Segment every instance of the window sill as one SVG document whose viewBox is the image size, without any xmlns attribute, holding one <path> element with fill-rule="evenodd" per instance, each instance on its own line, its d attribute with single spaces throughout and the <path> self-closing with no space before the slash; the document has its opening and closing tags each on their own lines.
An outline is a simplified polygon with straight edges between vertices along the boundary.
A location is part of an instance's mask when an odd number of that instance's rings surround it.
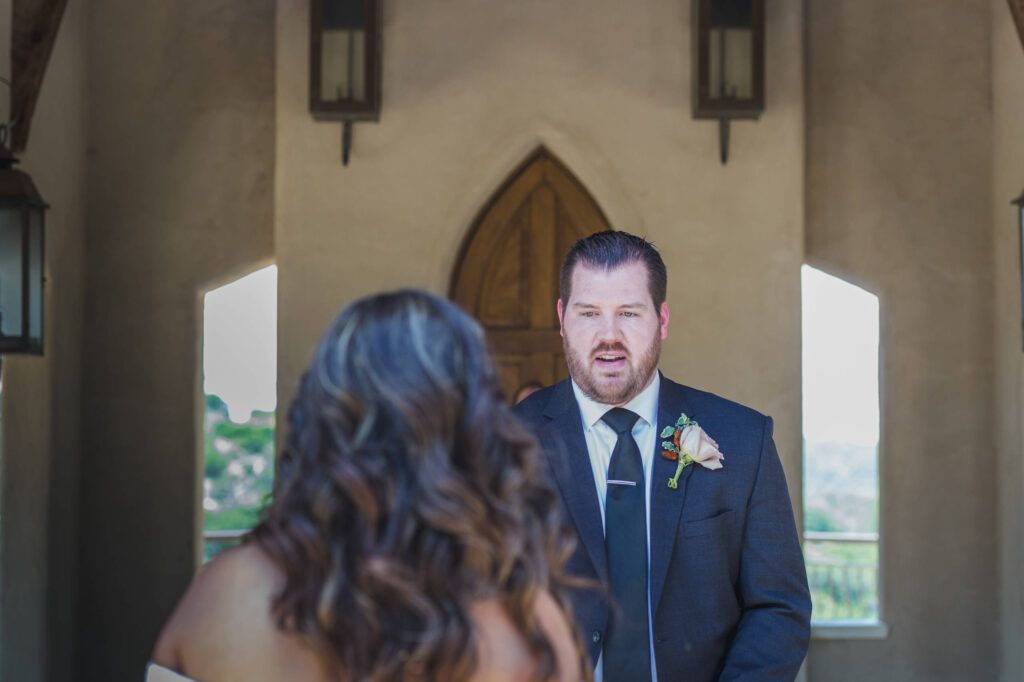
<svg viewBox="0 0 1024 682">
<path fill-rule="evenodd" d="M 888 638 L 889 628 L 885 622 L 872 619 L 849 619 L 845 620 L 812 621 L 812 639 L 835 640 L 849 640 L 858 639 L 879 640 Z"/>
</svg>

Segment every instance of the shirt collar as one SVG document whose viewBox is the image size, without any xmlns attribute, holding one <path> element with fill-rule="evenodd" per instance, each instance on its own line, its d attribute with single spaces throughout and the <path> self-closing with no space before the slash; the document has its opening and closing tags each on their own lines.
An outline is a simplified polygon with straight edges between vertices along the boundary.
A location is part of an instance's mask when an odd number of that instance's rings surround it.
<svg viewBox="0 0 1024 682">
<path fill-rule="evenodd" d="M 649 425 L 654 425 L 657 411 L 660 385 L 660 372 L 656 371 L 653 380 L 643 391 L 622 407 L 635 413 Z M 600 421 L 602 416 L 615 406 L 600 403 L 593 400 L 584 393 L 573 379 L 571 383 L 585 426 L 588 430 L 592 428 Z"/>
</svg>

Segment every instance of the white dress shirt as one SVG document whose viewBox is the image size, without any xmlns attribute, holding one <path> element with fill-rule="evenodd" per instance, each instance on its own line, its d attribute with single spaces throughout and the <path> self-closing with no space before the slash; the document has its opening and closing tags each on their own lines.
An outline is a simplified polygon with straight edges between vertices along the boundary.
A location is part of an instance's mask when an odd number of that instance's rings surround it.
<svg viewBox="0 0 1024 682">
<path fill-rule="evenodd" d="M 635 413 L 639 418 L 632 429 L 632 433 L 641 454 L 644 472 L 646 511 L 649 633 L 652 682 L 658 682 L 654 652 L 653 627 L 650 599 L 650 545 L 651 530 L 650 513 L 651 481 L 657 438 L 657 419 L 660 382 L 660 374 L 655 371 L 655 376 L 648 387 L 622 407 Z M 611 456 L 618 437 L 612 428 L 602 421 L 602 416 L 615 406 L 596 402 L 584 394 L 574 380 L 572 386 L 581 413 L 583 429 L 594 478 L 602 520 L 604 528 L 607 485 L 607 474 Z M 595 682 L 603 682 L 603 653 L 598 659 L 595 669 Z"/>
</svg>

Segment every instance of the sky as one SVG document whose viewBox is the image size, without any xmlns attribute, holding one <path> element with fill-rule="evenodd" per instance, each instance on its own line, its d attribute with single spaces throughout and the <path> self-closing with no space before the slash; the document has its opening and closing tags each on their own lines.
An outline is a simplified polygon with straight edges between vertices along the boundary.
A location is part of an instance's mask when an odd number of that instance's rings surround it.
<svg viewBox="0 0 1024 682">
<path fill-rule="evenodd" d="M 802 269 L 803 361 L 803 437 L 810 442 L 831 442 L 868 446 L 877 444 L 879 434 L 878 348 L 879 336 L 879 305 L 877 296 L 847 282 L 805 265 Z"/>
<path fill-rule="evenodd" d="M 238 424 L 249 420 L 252 410 L 273 411 L 276 407 L 276 353 L 277 265 L 272 265 L 252 273 L 229 284 L 210 291 L 204 296 L 204 350 L 203 354 L 204 390 L 206 394 L 219 396 L 228 406 L 229 418 Z"/>
</svg>

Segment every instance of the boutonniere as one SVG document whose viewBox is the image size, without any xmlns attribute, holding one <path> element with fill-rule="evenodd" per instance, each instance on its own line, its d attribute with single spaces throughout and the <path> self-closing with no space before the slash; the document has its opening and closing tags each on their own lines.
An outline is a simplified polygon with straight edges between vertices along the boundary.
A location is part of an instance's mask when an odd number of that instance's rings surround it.
<svg viewBox="0 0 1024 682">
<path fill-rule="evenodd" d="M 677 461 L 677 468 L 675 474 L 668 482 L 668 488 L 677 489 L 679 476 L 686 467 L 695 462 L 711 470 L 721 469 L 723 465 L 721 461 L 724 457 L 718 449 L 718 445 L 696 422 L 682 413 L 675 425 L 667 427 L 661 432 L 661 438 L 666 439 L 662 443 L 662 456 L 671 461 Z"/>
</svg>

